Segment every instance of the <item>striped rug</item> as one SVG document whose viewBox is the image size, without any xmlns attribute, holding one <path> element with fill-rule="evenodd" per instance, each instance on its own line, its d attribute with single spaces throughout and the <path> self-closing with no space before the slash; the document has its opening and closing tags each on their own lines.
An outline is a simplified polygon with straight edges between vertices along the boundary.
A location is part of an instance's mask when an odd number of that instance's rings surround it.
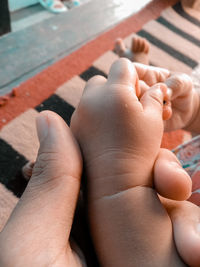
<svg viewBox="0 0 200 267">
<path fill-rule="evenodd" d="M 70 55 L 51 66 L 46 70 L 14 89 L 10 96 L 2 98 L 0 102 L 0 211 L 0 230 L 1 230 L 11 211 L 26 187 L 27 182 L 22 178 L 21 169 L 26 162 L 35 160 L 39 144 L 36 136 L 35 119 L 39 112 L 46 109 L 54 111 L 61 115 L 69 125 L 71 116 L 80 99 L 85 84 L 88 79 L 94 75 L 99 74 L 107 76 L 110 66 L 118 57 L 113 51 L 114 40 L 118 37 L 123 38 L 126 44 L 130 46 L 131 38 L 135 33 L 149 40 L 151 45 L 150 54 L 150 61 L 152 65 L 164 67 L 174 71 L 184 72 L 193 75 L 197 83 L 199 82 L 200 72 L 199 64 L 200 60 L 200 14 L 196 11 L 188 9 L 184 9 L 179 2 L 171 7 L 167 7 L 177 1 L 156 1 L 151 2 L 148 7 L 82 47 Z M 171 133 L 164 136 L 163 143 L 164 147 L 172 148 L 191 137 L 190 134 L 182 131 L 176 131 L 176 133 Z"/>
</svg>

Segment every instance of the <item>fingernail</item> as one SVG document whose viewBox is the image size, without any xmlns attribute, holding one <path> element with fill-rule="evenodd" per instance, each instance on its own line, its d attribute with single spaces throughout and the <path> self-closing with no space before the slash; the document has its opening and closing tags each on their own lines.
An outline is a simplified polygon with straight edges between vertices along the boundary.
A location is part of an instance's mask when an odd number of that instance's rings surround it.
<svg viewBox="0 0 200 267">
<path fill-rule="evenodd" d="M 177 167 L 182 169 L 182 166 L 181 163 L 178 160 L 177 161 L 171 161 L 170 164 L 172 166 L 172 168 L 177 168 Z M 183 170 L 184 170 L 184 169 Z M 184 171 L 185 172 L 185 171 Z"/>
<path fill-rule="evenodd" d="M 36 122 L 38 136 L 40 143 L 45 139 L 48 133 L 49 129 L 48 122 L 46 116 L 45 116 L 41 114 L 37 117 Z"/>
</svg>

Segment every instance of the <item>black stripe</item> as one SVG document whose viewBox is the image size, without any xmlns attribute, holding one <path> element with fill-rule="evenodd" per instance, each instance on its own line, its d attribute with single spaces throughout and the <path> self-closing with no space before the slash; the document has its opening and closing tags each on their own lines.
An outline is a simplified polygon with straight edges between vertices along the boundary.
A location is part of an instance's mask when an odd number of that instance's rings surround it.
<svg viewBox="0 0 200 267">
<path fill-rule="evenodd" d="M 163 17 L 159 17 L 157 20 L 158 22 L 166 27 L 177 34 L 189 41 L 200 47 L 200 40 L 197 39 L 189 34 L 178 28 L 172 24 L 164 18 Z"/>
<path fill-rule="evenodd" d="M 182 7 L 181 3 L 179 2 L 173 6 L 173 9 L 180 15 L 189 21 L 198 26 L 200 26 L 200 21 L 193 17 L 187 13 L 186 13 Z"/>
<path fill-rule="evenodd" d="M 24 190 L 26 186 L 27 182 L 22 177 L 22 175 L 20 175 L 22 167 L 26 164 L 27 161 L 25 157 L 17 152 L 15 149 L 2 139 L 0 139 L 0 152 L 1 150 L 0 157 L 0 183 L 4 184 L 7 188 L 13 192 L 16 196 L 20 197 Z"/>
<path fill-rule="evenodd" d="M 158 39 L 149 33 L 143 30 L 142 30 L 138 32 L 138 35 L 145 38 L 150 42 L 175 58 L 192 68 L 196 67 L 198 64 L 198 62 L 185 55 L 181 53 L 177 50 L 163 42 Z"/>
<path fill-rule="evenodd" d="M 44 110 L 50 110 L 55 112 L 61 116 L 66 122 L 69 126 L 70 122 L 70 121 L 73 111 L 74 113 L 74 107 L 73 107 L 63 99 L 58 96 L 54 94 L 55 95 L 53 95 L 39 105 L 34 108 L 39 112 L 43 111 Z"/>
<path fill-rule="evenodd" d="M 100 75 L 106 77 L 108 76 L 104 73 L 104 72 L 93 66 L 91 66 L 91 67 L 87 69 L 87 70 L 80 74 L 80 76 L 83 80 L 87 81 L 91 78 L 96 75 Z"/>
</svg>

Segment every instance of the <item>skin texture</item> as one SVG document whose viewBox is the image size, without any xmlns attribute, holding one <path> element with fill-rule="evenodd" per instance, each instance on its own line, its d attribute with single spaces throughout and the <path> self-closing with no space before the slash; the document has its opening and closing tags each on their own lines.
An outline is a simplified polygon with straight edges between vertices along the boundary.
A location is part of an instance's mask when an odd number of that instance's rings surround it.
<svg viewBox="0 0 200 267">
<path fill-rule="evenodd" d="M 191 267 L 196 267 L 200 265 L 200 258 L 199 254 L 200 244 L 200 234 L 199 230 L 200 224 L 200 212 L 199 207 L 187 201 L 173 201 L 176 200 L 186 200 L 191 189 L 191 183 L 176 159 L 173 154 L 166 150 L 161 149 L 154 167 L 154 185 L 157 191 L 164 197 L 160 197 L 160 198 L 169 215 L 172 222 L 175 241 L 177 249 L 183 260 Z M 142 82 L 141 92 L 143 93 L 148 90 L 150 85 L 155 83 L 158 76 L 167 85 L 170 104 L 167 108 L 167 114 L 170 115 L 164 122 L 165 131 L 171 131 L 183 128 L 196 134 L 200 134 L 200 92 L 198 88 L 194 88 L 190 77 L 185 74 L 170 74 L 163 76 L 162 72 L 166 74 L 166 70 L 161 69 L 134 63 L 135 66 L 140 65 L 140 70 L 136 66 L 138 73 L 141 71 L 140 79 L 145 78 Z M 172 199 L 171 200 L 164 198 L 165 197 Z"/>
<path fill-rule="evenodd" d="M 171 75 L 170 72 L 168 79 L 162 81 L 166 83 L 169 92 L 171 109 L 172 113 L 167 113 L 164 124 L 165 131 L 172 131 L 178 129 L 184 129 L 190 131 L 195 135 L 200 133 L 200 89 L 194 87 L 189 76 L 180 73 Z M 172 211 L 168 213 L 172 221 L 175 240 L 179 253 L 187 264 L 192 267 L 200 266 L 200 259 L 198 252 L 200 248 L 199 226 L 200 216 L 199 208 L 193 204 L 186 201 L 182 202 L 168 201 L 162 199 L 163 206 L 167 203 L 167 211 Z M 156 164 L 155 173 L 155 186 L 161 186 L 161 191 L 171 188 L 171 191 L 165 192 L 164 197 L 172 197 L 172 199 L 182 196 L 184 197 L 184 192 L 187 193 L 184 189 L 186 179 L 183 179 L 184 183 L 174 186 L 174 180 L 177 181 L 177 177 L 181 178 L 182 171 L 180 170 L 176 174 L 172 175 L 173 171 L 169 171 L 169 167 L 172 166 L 174 171 L 174 164 L 171 164 L 170 160 L 171 156 L 167 155 L 170 157 L 165 157 Z M 123 56 L 128 58 L 134 62 L 131 51 L 126 48 L 122 40 L 117 40 L 115 44 L 115 48 L 118 48 L 117 52 L 120 57 Z M 145 67 L 141 65 L 141 71 L 148 75 L 150 80 L 151 80 L 157 76 L 153 70 L 153 66 L 150 72 L 149 67 Z M 143 92 L 149 89 L 149 84 L 145 82 L 141 81 Z M 182 193 L 174 192 L 174 188 L 182 188 Z M 141 63 L 148 64 L 143 58 Z M 145 58 L 148 58 L 148 51 Z M 133 63 L 136 65 L 139 63 Z M 170 112 L 168 108 L 167 106 L 168 112 Z"/>
<path fill-rule="evenodd" d="M 185 128 L 186 129 L 193 132 L 200 132 L 200 128 L 199 124 L 200 120 L 199 111 L 200 113 L 199 102 L 199 92 L 193 88 L 191 79 L 188 75 L 184 74 L 177 74 L 169 77 L 164 83 L 170 88 L 171 94 L 170 98 L 172 106 L 173 111 L 172 116 L 169 120 L 165 122 L 165 130 L 168 131 Z"/>
<path fill-rule="evenodd" d="M 13 212 L 8 222 L 0 235 L 0 266 L 4 267 L 43 266 L 86 266 L 83 259 L 70 247 L 69 236 L 76 204 L 79 192 L 82 169 L 82 158 L 77 144 L 70 130 L 62 119 L 54 113 L 45 111 L 41 113 L 37 121 L 38 136 L 40 143 L 40 147 L 34 168 L 32 177 L 22 197 Z"/>
<path fill-rule="evenodd" d="M 200 223 L 200 214 L 199 207 L 188 201 L 175 201 L 160 197 L 161 202 L 165 207 L 171 219 L 173 226 L 174 238 L 176 245 L 179 254 L 183 260 L 185 262 L 191 267 L 198 267 L 200 264 L 200 257 L 199 253 L 200 245 L 200 235 L 199 231 Z"/>
<path fill-rule="evenodd" d="M 160 150 L 160 146 L 163 130 L 163 101 L 167 92 L 164 85 L 159 84 L 146 91 L 139 100 L 136 95 L 140 92 L 138 75 L 132 63 L 125 59 L 120 59 L 112 65 L 107 81 L 101 77 L 92 78 L 87 84 L 80 103 L 72 118 L 71 127 L 80 145 L 84 158 L 88 184 L 88 199 L 90 224 L 95 247 L 102 266 L 185 266 L 183 262 L 179 257 L 176 250 L 172 234 L 172 225 L 167 213 L 161 204 L 153 187 L 153 167 Z M 150 244 L 154 244 L 154 246 L 149 249 Z M 108 238 L 112 232 L 112 239 Z"/>
<path fill-rule="evenodd" d="M 190 131 L 195 135 L 200 133 L 200 92 L 199 88 L 195 88 L 192 83 L 191 79 L 188 75 L 179 73 L 177 74 L 170 74 L 169 72 L 168 78 L 163 80 L 168 88 L 170 102 L 172 113 L 168 120 L 164 120 L 164 125 L 165 131 L 172 131 L 178 129 L 184 129 Z M 200 235 L 199 231 L 200 223 L 200 212 L 199 207 L 187 201 L 175 201 L 160 197 L 162 203 L 165 207 L 172 221 L 175 241 L 179 254 L 188 265 L 192 267 L 196 267 L 200 265 L 200 258 L 199 254 L 200 244 Z M 169 154 L 169 151 L 162 151 L 161 149 L 157 162 L 155 163 L 154 174 L 154 182 L 157 189 L 158 186 L 160 190 L 156 190 L 165 197 L 178 200 L 187 199 L 187 186 L 188 180 L 182 169 L 176 168 L 178 163 L 171 160 L 174 156 Z M 143 72 L 149 74 L 150 79 L 156 75 L 148 71 L 149 67 L 146 67 L 147 71 Z M 150 88 L 144 82 L 143 88 L 144 92 Z M 182 193 L 178 192 L 174 189 L 182 189 Z M 176 180 L 182 176 L 182 180 Z M 175 168 L 177 172 L 174 173 Z M 139 63 L 133 63 L 136 65 Z M 141 70 L 143 67 L 141 64 Z M 183 198 L 181 199 L 181 194 Z"/>
<path fill-rule="evenodd" d="M 193 204 L 186 201 L 176 201 L 187 199 L 191 186 L 189 178 L 180 166 L 177 160 L 171 152 L 160 148 L 160 142 L 166 121 L 163 125 L 163 119 L 174 120 L 179 116 L 172 116 L 172 110 L 181 99 L 176 102 L 176 98 L 173 94 L 173 80 L 176 76 L 172 77 L 167 70 L 135 64 L 135 69 L 129 61 L 122 59 L 113 65 L 107 81 L 102 77 L 96 77 L 89 81 L 86 87 L 80 104 L 72 119 L 72 129 L 79 142 L 83 154 L 87 177 L 88 200 L 91 230 L 96 250 L 102 266 L 185 266 L 184 262 L 193 267 L 200 266 L 199 250 L 200 246 L 199 224 L 200 218 L 199 208 Z M 80 186 L 80 179 L 82 171 L 82 161 L 79 148 L 70 130 L 59 116 L 51 112 L 44 111 L 40 114 L 37 123 L 38 135 L 40 142 L 40 147 L 37 159 L 33 169 L 29 170 L 33 174 L 27 188 L 4 229 L 0 235 L 0 266 L 4 267 L 17 266 L 86 266 L 83 254 L 74 242 L 69 242 L 69 237 Z M 150 87 L 159 82 L 166 82 L 167 79 L 172 79 L 171 90 L 167 90 L 165 84 Z M 174 99 L 173 105 L 163 105 L 163 100 L 170 101 L 172 95 Z M 198 122 L 198 118 L 191 114 L 192 122 Z M 194 112 L 198 114 L 199 110 L 197 106 Z M 188 88 L 184 82 L 180 85 Z M 173 167 L 169 173 L 169 165 Z M 174 199 L 170 200 L 163 197 Z"/>
<path fill-rule="evenodd" d="M 191 267 L 198 267 L 200 264 L 200 257 L 199 253 L 200 245 L 200 234 L 199 230 L 200 224 L 200 212 L 199 207 L 187 201 L 175 201 L 160 197 L 160 198 L 168 213 L 172 221 L 175 241 L 177 249 L 183 260 Z M 199 89 L 194 88 L 190 77 L 185 74 L 172 74 L 164 83 L 170 88 L 169 91 L 172 110 L 172 115 L 169 120 L 164 122 L 165 130 L 170 131 L 182 128 L 192 132 L 195 134 L 200 134 L 200 94 Z M 168 180 L 168 185 L 172 177 L 176 183 L 177 175 L 172 175 L 167 167 L 168 164 L 158 160 L 155 165 L 155 183 L 157 180 L 160 185 L 164 186 L 166 180 Z M 183 182 L 187 182 L 186 176 L 183 175 L 183 181 L 182 188 L 185 186 Z M 163 160 L 164 162 L 167 158 L 163 156 Z M 172 194 L 169 198 L 173 199 Z M 181 176 L 181 170 L 178 175 Z M 181 188 L 180 182 L 178 188 Z"/>
</svg>

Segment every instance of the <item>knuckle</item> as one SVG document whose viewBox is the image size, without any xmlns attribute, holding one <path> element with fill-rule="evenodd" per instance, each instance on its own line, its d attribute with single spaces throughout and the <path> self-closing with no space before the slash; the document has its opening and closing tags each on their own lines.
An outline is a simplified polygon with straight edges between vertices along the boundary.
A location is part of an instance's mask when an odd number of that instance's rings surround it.
<svg viewBox="0 0 200 267">
<path fill-rule="evenodd" d="M 164 82 L 166 78 L 164 73 L 163 72 L 159 70 L 158 73 L 158 82 Z"/>
<path fill-rule="evenodd" d="M 152 87 L 149 91 L 147 91 L 149 95 L 148 97 L 149 97 L 155 102 L 153 103 L 159 104 L 159 105 L 162 109 L 163 105 L 163 100 L 165 92 L 165 88 L 164 84 L 160 83 L 161 84 L 157 84 Z"/>
<path fill-rule="evenodd" d="M 57 152 L 52 152 L 52 151 L 50 152 L 40 152 L 37 158 L 37 160 L 34 166 L 33 171 L 33 175 L 37 177 L 42 176 L 44 176 L 47 172 L 49 168 L 49 166 L 53 165 L 51 163 L 56 161 L 58 157 Z"/>
<path fill-rule="evenodd" d="M 161 106 L 163 106 L 163 100 L 158 96 L 159 95 L 154 92 L 151 93 L 151 98 L 157 103 Z"/>
</svg>

